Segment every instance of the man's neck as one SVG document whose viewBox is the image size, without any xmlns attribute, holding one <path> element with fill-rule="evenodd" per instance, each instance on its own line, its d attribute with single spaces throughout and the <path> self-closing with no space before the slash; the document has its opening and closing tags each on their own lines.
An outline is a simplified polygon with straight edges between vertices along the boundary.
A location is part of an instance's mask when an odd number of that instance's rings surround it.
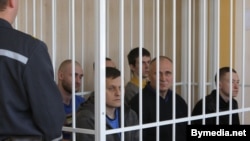
<svg viewBox="0 0 250 141">
<path fill-rule="evenodd" d="M 63 99 L 63 103 L 67 105 L 69 105 L 71 103 L 72 95 L 72 94 L 67 93 L 69 92 L 64 91 L 60 91 Z"/>
<path fill-rule="evenodd" d="M 163 91 L 161 92 L 160 90 L 160 96 L 164 99 L 165 99 L 167 95 L 167 91 Z"/>
<path fill-rule="evenodd" d="M 220 93 L 220 95 L 225 102 L 227 103 L 229 100 L 229 96 L 227 96 L 223 94 Z"/>
<path fill-rule="evenodd" d="M 130 82 L 131 82 L 137 86 L 139 87 L 139 78 L 136 76 L 134 76 L 132 77 Z M 144 88 L 147 83 L 147 80 L 146 79 L 142 79 L 142 87 Z"/>
<path fill-rule="evenodd" d="M 140 76 L 139 78 L 139 74 L 133 74 L 133 75 L 132 79 L 133 77 L 139 80 Z M 142 75 L 142 80 L 147 80 L 147 78 L 144 78 Z"/>
<path fill-rule="evenodd" d="M 106 114 L 110 119 L 114 119 L 115 117 L 115 112 L 116 108 L 114 108 L 106 107 Z"/>
</svg>

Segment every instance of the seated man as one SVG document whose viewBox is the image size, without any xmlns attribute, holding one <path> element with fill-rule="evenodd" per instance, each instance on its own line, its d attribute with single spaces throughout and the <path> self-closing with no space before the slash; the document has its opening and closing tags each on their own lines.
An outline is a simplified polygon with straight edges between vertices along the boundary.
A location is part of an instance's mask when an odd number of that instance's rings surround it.
<svg viewBox="0 0 250 141">
<path fill-rule="evenodd" d="M 58 74 L 58 87 L 61 93 L 63 100 L 64 108 L 67 118 L 64 125 L 65 126 L 71 127 L 72 125 L 72 60 L 64 60 L 59 67 Z M 81 87 L 82 82 L 83 72 L 81 65 L 76 60 L 75 62 L 75 92 L 79 92 Z M 83 103 L 85 100 L 82 96 L 76 95 L 75 96 L 75 108 L 77 112 L 77 110 L 81 103 Z M 63 131 L 63 137 L 64 141 L 69 140 L 71 140 L 72 133 Z"/>
<path fill-rule="evenodd" d="M 121 75 L 119 70 L 115 68 L 111 67 L 107 67 L 106 70 L 106 128 L 107 130 L 111 129 L 120 128 L 121 124 L 121 108 L 120 110 L 121 104 L 121 90 L 120 92 L 121 84 Z M 90 129 L 94 129 L 95 125 L 95 101 L 94 95 L 96 94 L 91 94 L 91 95 L 85 103 L 81 104 L 81 105 L 77 113 L 76 122 L 77 127 L 79 128 Z M 138 123 L 138 118 L 135 112 L 125 105 L 124 110 L 124 126 L 128 126 L 137 125 Z M 124 133 L 125 136 L 124 140 L 127 141 L 139 141 L 139 136 L 138 131 L 129 131 Z M 77 133 L 76 136 L 76 140 L 79 141 L 95 141 L 95 136 L 90 134 Z M 106 140 L 109 141 L 119 141 L 121 140 L 120 136 L 120 132 L 116 134 L 110 134 L 106 136 Z"/>
<path fill-rule="evenodd" d="M 219 71 L 219 111 L 227 111 L 229 110 L 230 92 L 230 87 L 232 87 L 232 96 L 233 98 L 231 99 L 232 103 L 232 109 L 238 109 L 238 104 L 236 100 L 234 98 L 238 95 L 239 87 L 239 78 L 236 71 L 233 69 L 229 69 L 231 68 L 229 67 L 221 67 Z M 205 101 L 205 113 L 214 113 L 216 112 L 217 98 L 217 92 L 215 88 L 211 93 L 212 94 L 207 95 Z M 203 114 L 202 113 L 203 101 L 202 99 L 197 102 L 192 112 L 192 116 L 199 115 Z M 219 124 L 224 124 L 228 125 L 230 123 L 229 120 L 229 114 L 221 116 L 219 116 Z M 232 124 L 236 125 L 240 124 L 238 112 L 234 114 L 232 114 Z M 205 119 L 205 124 L 216 124 L 216 117 L 213 117 Z M 202 119 L 200 120 L 196 120 L 192 121 L 192 124 L 202 124 Z M 230 84 L 230 70 L 232 71 L 232 84 Z M 215 83 L 217 83 L 217 75 L 215 75 Z"/>
<path fill-rule="evenodd" d="M 187 105 L 180 95 L 174 93 L 171 89 L 173 81 L 173 68 L 172 61 L 169 57 L 161 56 L 159 58 L 159 70 L 157 70 L 156 63 L 157 58 L 153 59 L 149 67 L 149 78 L 150 82 L 146 85 L 142 92 L 142 119 L 144 124 L 149 123 L 156 122 L 157 112 L 157 97 L 159 97 L 159 120 L 164 121 L 173 119 L 173 96 L 175 95 L 176 100 L 175 101 L 175 118 L 181 118 L 187 116 Z M 172 137 L 173 133 L 172 132 L 173 128 L 171 123 L 167 125 L 163 125 L 159 127 L 159 141 L 172 141 Z M 176 123 L 176 133 L 175 137 L 176 137 L 175 141 L 186 141 L 186 128 L 187 122 L 182 122 L 180 123 Z M 156 127 L 149 128 L 143 129 L 143 141 L 155 141 L 157 136 Z M 130 104 L 132 109 L 135 110 L 139 117 L 140 112 L 139 103 L 139 94 L 137 94 L 131 99 Z M 157 95 L 157 75 L 157 71 L 159 71 L 159 95 Z"/>
<path fill-rule="evenodd" d="M 112 59 L 108 57 L 106 57 L 106 67 L 111 67 L 116 68 L 116 65 Z M 85 99 L 88 99 L 89 96 L 95 92 L 93 91 L 89 94 L 85 95 Z M 93 69 L 95 72 L 95 63 L 93 63 Z M 95 84 L 92 85 L 95 86 Z M 93 80 L 95 80 L 94 78 Z"/>
<path fill-rule="evenodd" d="M 140 69 L 139 71 L 140 65 L 140 55 L 139 53 L 140 49 L 141 48 L 137 47 L 133 49 L 132 49 L 127 56 L 128 61 L 131 72 L 132 73 L 132 77 L 125 87 L 125 103 L 127 103 L 127 105 L 132 98 L 134 96 L 138 93 L 139 93 L 140 86 L 139 88 L 139 83 Z M 143 48 L 142 49 L 142 61 L 141 59 L 142 65 L 142 88 L 144 88 L 148 81 L 149 64 L 151 60 L 150 53 L 147 49 Z"/>
</svg>

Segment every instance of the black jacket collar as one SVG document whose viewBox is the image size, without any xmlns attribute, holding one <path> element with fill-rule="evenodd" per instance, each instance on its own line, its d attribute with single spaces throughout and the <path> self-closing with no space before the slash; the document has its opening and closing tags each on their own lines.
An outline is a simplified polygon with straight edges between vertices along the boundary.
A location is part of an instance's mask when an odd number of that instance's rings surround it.
<svg viewBox="0 0 250 141">
<path fill-rule="evenodd" d="M 7 21 L 1 18 L 0 19 L 0 27 L 2 27 L 13 28 L 11 24 Z"/>
</svg>

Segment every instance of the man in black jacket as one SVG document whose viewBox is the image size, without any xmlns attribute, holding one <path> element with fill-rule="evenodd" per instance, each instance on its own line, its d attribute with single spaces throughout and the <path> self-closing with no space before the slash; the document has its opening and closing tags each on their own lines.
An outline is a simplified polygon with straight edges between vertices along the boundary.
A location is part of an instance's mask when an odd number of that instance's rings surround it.
<svg viewBox="0 0 250 141">
<path fill-rule="evenodd" d="M 187 116 L 187 105 L 180 95 L 176 94 L 171 90 L 173 79 L 173 68 L 172 61 L 169 57 L 161 56 L 159 58 L 159 64 L 160 68 L 157 70 L 156 63 L 157 58 L 153 59 L 149 67 L 149 76 L 150 82 L 145 87 L 142 92 L 142 117 L 143 123 L 151 123 L 157 121 L 157 97 L 159 97 L 159 121 L 165 121 L 173 119 L 173 111 L 174 107 L 173 96 L 175 96 L 175 118 L 181 118 Z M 166 124 L 168 125 L 163 125 L 159 127 L 159 135 L 160 141 L 172 141 L 173 137 L 173 124 Z M 176 123 L 176 130 L 175 141 L 186 141 L 186 128 L 187 122 Z M 143 129 L 143 141 L 155 141 L 157 133 L 155 127 L 150 128 Z M 131 108 L 136 111 L 139 117 L 139 93 L 132 98 L 130 102 Z M 157 95 L 157 71 L 159 72 L 159 95 Z"/>
<path fill-rule="evenodd" d="M 236 100 L 234 98 L 238 95 L 239 87 L 239 78 L 236 71 L 234 69 L 230 69 L 230 67 L 221 67 L 219 71 L 219 98 L 219 112 L 226 111 L 228 111 L 230 108 L 229 102 L 232 101 L 232 109 L 238 109 L 238 104 Z M 217 92 L 215 88 L 211 93 L 212 94 L 207 95 L 205 99 L 205 112 L 206 114 L 210 113 L 214 113 L 216 112 L 217 104 Z M 203 101 L 202 99 L 197 102 L 192 112 L 192 116 L 199 115 L 203 114 L 202 109 Z M 219 123 L 217 124 L 224 124 L 228 125 L 230 124 L 229 117 L 229 113 L 225 115 L 219 116 Z M 234 114 L 232 114 L 232 124 L 236 125 L 240 124 L 238 112 Z M 210 118 L 206 118 L 205 120 L 205 124 L 211 124 L 215 125 L 216 123 L 216 117 L 212 117 Z M 192 124 L 202 124 L 202 119 L 198 120 L 196 120 L 192 121 Z M 232 84 L 230 84 L 230 71 L 232 71 Z M 230 87 L 232 87 L 232 99 L 230 99 Z M 217 74 L 215 77 L 215 81 L 217 84 Z"/>
<path fill-rule="evenodd" d="M 32 140 L 34 141 L 39 140 L 49 141 L 61 139 L 61 132 L 65 117 L 61 96 L 54 79 L 53 69 L 49 54 L 48 53 L 46 45 L 41 41 L 31 36 L 16 30 L 11 25 L 15 19 L 18 9 L 18 0 L 0 0 L 0 98 L 0 141 L 5 140 L 23 140 L 27 141 Z"/>
</svg>

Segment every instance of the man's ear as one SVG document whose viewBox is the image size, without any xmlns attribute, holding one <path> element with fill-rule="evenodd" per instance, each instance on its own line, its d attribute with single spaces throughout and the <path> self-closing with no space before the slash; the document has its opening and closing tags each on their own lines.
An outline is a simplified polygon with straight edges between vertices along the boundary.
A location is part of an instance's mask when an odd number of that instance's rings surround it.
<svg viewBox="0 0 250 141">
<path fill-rule="evenodd" d="M 129 65 L 130 69 L 133 73 L 135 69 L 134 65 L 130 64 Z"/>
<path fill-rule="evenodd" d="M 16 0 L 8 0 L 8 2 L 7 2 L 9 7 L 13 8 L 16 4 Z"/>
<path fill-rule="evenodd" d="M 62 79 L 63 77 L 63 73 L 64 72 L 60 71 L 58 73 L 58 79 Z"/>
<path fill-rule="evenodd" d="M 220 80 L 219 83 L 219 89 L 221 89 L 222 85 Z"/>
</svg>

